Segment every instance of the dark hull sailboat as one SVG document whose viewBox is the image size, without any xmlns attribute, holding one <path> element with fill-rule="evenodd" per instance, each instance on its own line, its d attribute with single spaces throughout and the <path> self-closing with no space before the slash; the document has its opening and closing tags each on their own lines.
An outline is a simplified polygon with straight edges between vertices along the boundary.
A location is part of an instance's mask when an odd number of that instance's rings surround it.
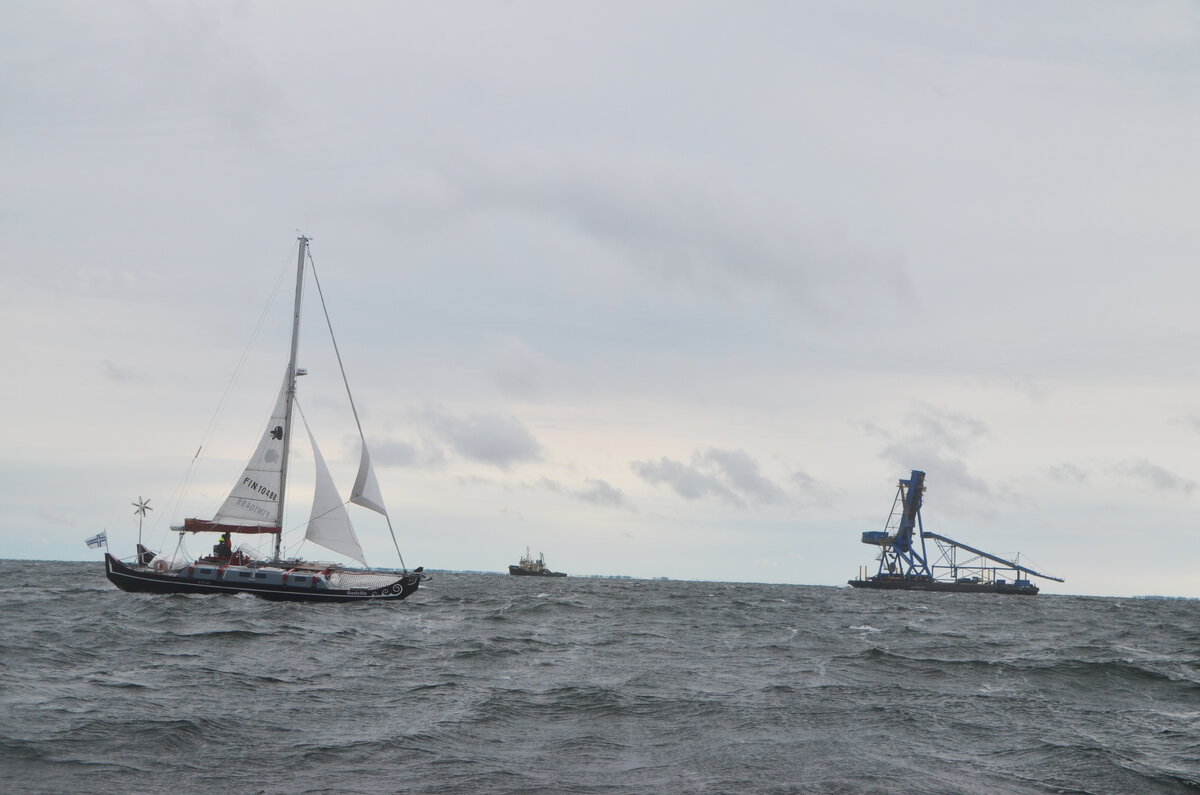
<svg viewBox="0 0 1200 795">
<path fill-rule="evenodd" d="M 417 590 L 424 575 L 419 568 L 411 573 L 391 573 L 351 572 L 339 569 L 287 568 L 269 565 L 233 565 L 202 561 L 175 572 L 157 571 L 147 567 L 128 565 L 106 552 L 106 572 L 108 579 L 121 589 L 128 592 L 162 594 L 221 594 L 246 593 L 276 601 L 345 602 L 385 599 L 397 600 L 405 598 Z"/>
<path fill-rule="evenodd" d="M 290 356 L 284 379 L 267 426 L 245 470 L 212 519 L 185 519 L 182 525 L 172 528 L 179 533 L 179 545 L 171 555 L 155 555 L 139 543 L 133 562 L 124 562 L 105 552 L 106 578 L 123 591 L 159 594 L 249 594 L 272 600 L 319 602 L 343 602 L 403 599 L 415 592 L 426 576 L 422 569 L 389 571 L 349 568 L 336 564 L 281 559 L 280 552 L 284 498 L 288 484 L 288 464 L 296 397 L 296 377 L 307 373 L 296 366 L 301 308 L 308 239 L 300 238 Z M 313 504 L 304 538 L 367 566 L 348 514 L 310 429 L 309 435 L 316 471 Z M 358 475 L 349 501 L 384 516 L 394 544 L 396 540 L 359 426 L 362 447 Z M 219 533 L 221 537 L 212 554 L 189 560 L 181 554 L 185 536 L 200 533 Z M 274 554 L 268 558 L 234 549 L 233 535 L 273 535 Z M 149 506 L 141 498 L 135 505 L 143 517 Z M 347 382 L 346 391 L 357 424 L 358 417 Z"/>
</svg>

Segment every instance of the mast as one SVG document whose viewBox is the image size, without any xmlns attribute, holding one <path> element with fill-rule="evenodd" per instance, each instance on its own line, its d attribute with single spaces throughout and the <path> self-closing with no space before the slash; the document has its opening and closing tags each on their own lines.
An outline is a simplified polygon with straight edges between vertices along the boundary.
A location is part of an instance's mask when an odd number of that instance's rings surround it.
<svg viewBox="0 0 1200 795">
<path fill-rule="evenodd" d="M 293 324 L 290 353 L 287 375 L 288 383 L 283 434 L 281 479 L 279 491 L 280 527 L 275 539 L 274 552 L 274 560 L 279 560 L 282 535 L 282 525 L 285 493 L 287 481 L 290 441 L 293 418 L 293 408 L 296 386 L 298 342 L 302 300 L 303 276 L 309 238 L 301 235 L 299 241 Z"/>
</svg>

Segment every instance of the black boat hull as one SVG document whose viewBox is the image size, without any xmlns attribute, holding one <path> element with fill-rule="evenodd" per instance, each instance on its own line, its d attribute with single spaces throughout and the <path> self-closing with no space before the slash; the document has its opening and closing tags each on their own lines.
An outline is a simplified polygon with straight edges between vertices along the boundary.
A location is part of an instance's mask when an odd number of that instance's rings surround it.
<svg viewBox="0 0 1200 795">
<path fill-rule="evenodd" d="M 856 588 L 895 590 L 912 590 L 934 592 L 975 593 L 990 593 L 1020 595 L 1035 595 L 1039 593 L 1038 587 L 1033 585 L 1018 585 L 1011 583 L 945 582 L 941 581 L 897 577 L 883 579 L 849 580 L 848 584 Z"/>
<path fill-rule="evenodd" d="M 383 587 L 367 589 L 320 589 L 311 585 L 312 577 L 308 587 L 213 580 L 203 580 L 176 573 L 160 573 L 127 565 L 110 554 L 105 554 L 106 576 L 117 587 L 126 592 L 164 594 L 227 594 L 248 593 L 265 599 L 277 601 L 330 602 L 355 602 L 379 600 L 401 600 L 416 591 L 425 575 L 416 572 L 399 576 L 396 583 Z"/>
</svg>

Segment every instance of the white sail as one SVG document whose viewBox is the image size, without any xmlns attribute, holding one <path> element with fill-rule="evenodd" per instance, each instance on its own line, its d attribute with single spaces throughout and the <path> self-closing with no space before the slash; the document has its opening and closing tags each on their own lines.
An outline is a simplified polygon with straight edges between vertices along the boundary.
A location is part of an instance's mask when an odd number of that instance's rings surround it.
<svg viewBox="0 0 1200 795">
<path fill-rule="evenodd" d="M 351 494 L 350 501 L 356 504 L 387 516 L 387 511 L 383 499 L 370 459 L 366 445 L 364 440 L 362 447 L 359 470 Z"/>
<path fill-rule="evenodd" d="M 324 459 L 312 434 L 306 424 L 315 460 L 316 478 L 312 510 L 305 538 L 340 554 L 366 565 L 365 557 L 354 531 L 344 504 L 334 484 Z"/>
<path fill-rule="evenodd" d="M 279 498 L 283 460 L 283 432 L 288 396 L 289 379 L 286 375 L 270 419 L 258 446 L 237 483 L 214 517 L 213 523 L 269 527 L 280 525 L 281 519 Z"/>
</svg>

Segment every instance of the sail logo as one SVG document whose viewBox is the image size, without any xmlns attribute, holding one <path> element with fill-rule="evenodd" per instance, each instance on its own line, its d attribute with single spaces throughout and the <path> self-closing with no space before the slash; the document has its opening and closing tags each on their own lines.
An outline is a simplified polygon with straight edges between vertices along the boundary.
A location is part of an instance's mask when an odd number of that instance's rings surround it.
<svg viewBox="0 0 1200 795">
<path fill-rule="evenodd" d="M 266 486 L 261 485 L 249 477 L 243 477 L 242 485 L 272 501 L 277 501 L 278 497 L 277 493 Z"/>
</svg>

